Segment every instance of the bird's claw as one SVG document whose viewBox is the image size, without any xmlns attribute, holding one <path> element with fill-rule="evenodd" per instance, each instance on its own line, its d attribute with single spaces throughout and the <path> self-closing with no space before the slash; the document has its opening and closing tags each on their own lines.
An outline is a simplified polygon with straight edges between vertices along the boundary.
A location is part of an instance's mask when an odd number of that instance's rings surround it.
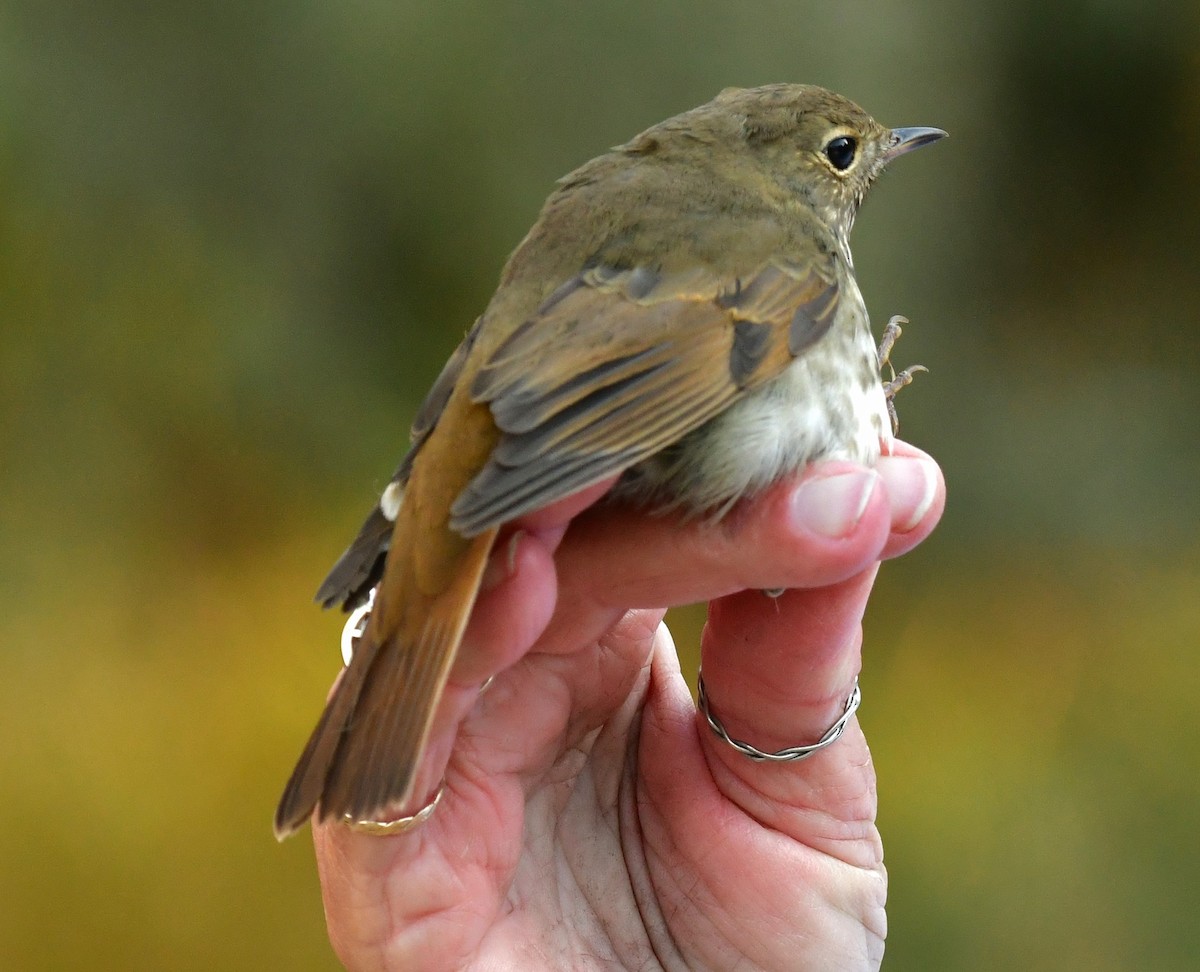
<svg viewBox="0 0 1200 972">
<path fill-rule="evenodd" d="M 902 326 L 909 323 L 909 319 L 896 314 L 888 322 L 884 329 L 877 352 L 877 363 L 881 371 L 886 367 L 890 377 L 882 383 L 893 434 L 898 433 L 899 421 L 894 399 L 899 391 L 911 383 L 916 373 L 929 371 L 924 365 L 914 365 L 897 373 L 890 359 L 891 352 L 903 332 Z"/>
</svg>

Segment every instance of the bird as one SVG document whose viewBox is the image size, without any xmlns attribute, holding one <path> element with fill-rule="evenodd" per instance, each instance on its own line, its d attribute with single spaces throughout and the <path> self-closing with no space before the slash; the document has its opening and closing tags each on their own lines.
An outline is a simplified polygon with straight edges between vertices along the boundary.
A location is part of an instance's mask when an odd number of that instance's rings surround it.
<svg viewBox="0 0 1200 972">
<path fill-rule="evenodd" d="M 531 229 L 508 258 L 492 299 L 444 366 L 414 418 L 408 451 L 357 535 L 318 590 L 318 602 L 351 610 L 374 597 L 366 627 L 284 790 L 273 825 L 281 841 L 311 818 L 373 819 L 413 800 L 414 777 L 491 552 L 507 523 L 604 480 L 619 477 L 607 500 L 719 519 L 735 504 L 818 459 L 840 458 L 871 465 L 890 442 L 889 399 L 880 376 L 881 357 L 855 276 L 848 238 L 868 188 L 893 159 L 946 136 L 937 127 L 885 128 L 847 98 L 817 86 L 783 83 L 725 90 L 709 102 L 653 126 L 560 178 Z"/>
</svg>

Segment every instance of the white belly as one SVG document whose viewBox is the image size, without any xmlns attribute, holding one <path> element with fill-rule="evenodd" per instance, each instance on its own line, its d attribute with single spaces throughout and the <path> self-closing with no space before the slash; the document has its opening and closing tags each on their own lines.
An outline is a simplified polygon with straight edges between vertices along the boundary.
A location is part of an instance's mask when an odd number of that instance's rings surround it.
<svg viewBox="0 0 1200 972">
<path fill-rule="evenodd" d="M 800 471 L 810 460 L 834 458 L 873 465 L 883 447 L 890 448 L 891 430 L 881 378 L 876 363 L 876 346 L 868 328 L 835 327 L 810 351 L 800 356 L 782 375 L 753 392 L 661 454 L 640 465 L 618 491 L 660 505 L 723 512 L 739 498 L 757 492 L 779 478 Z"/>
</svg>

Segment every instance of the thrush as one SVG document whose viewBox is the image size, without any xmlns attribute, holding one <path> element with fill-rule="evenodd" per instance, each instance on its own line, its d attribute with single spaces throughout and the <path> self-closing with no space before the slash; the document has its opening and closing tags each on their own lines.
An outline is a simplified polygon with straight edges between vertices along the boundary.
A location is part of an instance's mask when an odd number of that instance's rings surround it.
<svg viewBox="0 0 1200 972">
<path fill-rule="evenodd" d="M 509 258 L 490 302 L 438 376 L 411 426 L 411 447 L 351 545 L 319 589 L 318 601 L 351 610 L 376 591 L 369 622 L 286 787 L 274 821 L 281 839 L 311 816 L 365 819 L 398 812 L 417 795 L 410 792 L 433 719 L 497 536 L 506 523 L 618 474 L 610 496 L 619 501 L 713 518 L 818 458 L 873 464 L 892 434 L 875 339 L 855 276 L 848 238 L 868 188 L 892 159 L 945 136 L 938 128 L 884 128 L 851 101 L 820 87 L 779 84 L 726 91 L 710 102 L 656 125 L 561 178 L 530 231 Z"/>
</svg>

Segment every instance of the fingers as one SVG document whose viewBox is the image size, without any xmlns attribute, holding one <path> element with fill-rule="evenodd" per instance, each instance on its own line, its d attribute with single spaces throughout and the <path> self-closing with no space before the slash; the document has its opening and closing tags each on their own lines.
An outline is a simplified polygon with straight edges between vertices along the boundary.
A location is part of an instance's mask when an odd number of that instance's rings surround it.
<svg viewBox="0 0 1200 972">
<path fill-rule="evenodd" d="M 702 663 L 709 705 L 730 735 L 768 753 L 816 742 L 843 714 L 861 664 L 861 621 L 878 566 L 872 561 L 847 578 L 822 586 L 790 590 L 774 601 L 748 590 L 712 602 L 702 644 Z M 857 856 L 860 867 L 873 865 L 874 841 L 848 840 L 871 832 L 875 806 L 874 777 L 866 744 L 855 718 L 835 744 L 805 760 L 791 763 L 755 762 L 702 726 L 702 743 L 718 786 L 733 800 L 768 825 L 839 855 Z M 890 529 L 878 556 L 895 556 L 912 548 L 932 530 L 944 507 L 944 482 L 934 462 L 914 448 L 902 445 L 876 467 L 886 493 Z M 822 820 L 814 831 L 812 817 Z"/>
<path fill-rule="evenodd" d="M 535 641 L 551 618 L 555 606 L 556 590 L 553 549 L 540 534 L 519 529 L 501 538 L 494 549 L 452 673 L 453 684 L 477 685 L 514 663 Z"/>
<path fill-rule="evenodd" d="M 944 484 L 936 464 L 919 450 L 900 446 L 874 471 L 846 463 L 823 463 L 810 468 L 799 481 L 780 484 L 716 524 L 612 509 L 593 509 L 575 521 L 556 554 L 558 598 L 552 621 L 534 651 L 567 654 L 596 639 L 632 605 L 667 606 L 715 599 L 705 642 L 705 674 L 713 704 L 724 718 L 726 694 L 745 702 L 730 709 L 729 727 L 759 748 L 772 750 L 817 740 L 841 713 L 858 669 L 859 625 L 878 559 L 908 551 L 933 530 L 944 504 Z M 565 668 L 577 709 L 601 709 L 605 702 L 592 668 L 578 665 Z M 782 683 L 788 690 L 771 704 L 792 713 L 778 722 L 755 718 L 756 708 Z M 794 588 L 777 601 L 763 596 L 761 589 Z"/>
<path fill-rule="evenodd" d="M 491 554 L 478 597 L 451 678 L 451 683 L 465 686 L 478 685 L 512 665 L 534 642 L 549 622 L 555 606 L 556 590 L 554 554 L 572 518 L 602 497 L 617 479 L 613 477 L 523 518 L 502 534 Z"/>
<path fill-rule="evenodd" d="M 476 703 L 480 684 L 510 667 L 532 647 L 538 655 L 573 655 L 595 648 L 600 637 L 631 607 L 657 608 L 718 598 L 740 591 L 773 588 L 827 588 L 859 576 L 881 558 L 905 551 L 929 533 L 941 512 L 945 491 L 936 465 L 919 451 L 901 444 L 873 470 L 839 461 L 812 465 L 799 480 L 779 484 L 718 522 L 663 516 L 609 506 L 594 507 L 575 519 L 563 538 L 563 527 L 579 506 L 574 498 L 523 522 L 492 553 L 486 579 L 432 731 L 416 789 L 432 793 L 441 778 L 461 721 Z M 555 672 L 564 684 L 566 705 L 597 713 L 611 704 L 613 677 L 599 678 L 596 665 L 566 664 Z M 708 681 L 715 705 L 723 706 L 725 692 L 754 691 L 750 674 L 710 661 Z M 790 595 L 778 604 L 752 592 L 745 603 L 764 610 L 780 611 L 794 600 Z M 829 610 L 858 618 L 870 580 L 861 587 L 859 601 Z M 617 658 L 615 669 L 636 669 L 645 658 Z M 786 745 L 798 742 L 788 722 L 778 732 Z M 848 685 L 821 689 L 844 701 Z M 841 669 L 852 675 L 857 661 L 844 655 Z M 733 609 L 719 606 L 714 632 L 722 632 L 721 612 Z M 735 612 L 724 627 L 740 624 Z M 847 652 L 844 636 L 837 648 Z M 737 707 L 730 714 L 737 726 Z"/>
<path fill-rule="evenodd" d="M 786 803 L 738 779 L 713 758 L 712 733 L 698 720 L 664 628 L 655 659 L 639 741 L 638 820 L 642 837 L 665 876 L 655 883 L 664 913 L 685 912 L 688 901 L 712 899 L 729 915 L 770 914 L 778 934 L 755 936 L 754 944 L 767 946 L 759 957 L 742 948 L 737 955 L 762 967 L 876 968 L 886 930 L 886 878 L 879 835 L 873 824 L 875 806 L 873 781 L 861 737 L 839 739 L 825 753 L 841 750 L 842 779 L 826 773 L 803 794 L 808 800 Z M 839 961 L 804 959 L 807 942 L 845 942 L 846 952 Z M 782 777 L 802 775 L 822 754 L 804 763 L 763 766 L 761 771 L 782 770 Z M 748 767 L 758 766 L 729 748 L 729 753 Z M 874 955 L 874 961 L 865 961 L 861 951 Z M 686 876 L 687 881 L 671 881 L 675 874 Z M 745 596 L 764 603 L 762 595 Z"/>
<path fill-rule="evenodd" d="M 944 503 L 944 483 L 936 464 L 920 451 L 897 443 L 897 449 L 874 470 L 841 461 L 809 466 L 800 479 L 777 484 L 716 523 L 699 518 L 682 522 L 678 516 L 656 516 L 633 510 L 594 507 L 574 521 L 555 557 L 559 584 L 559 603 L 550 626 L 539 647 L 544 650 L 569 643 L 581 630 L 596 634 L 593 626 L 630 607 L 661 607 L 706 601 L 742 590 L 823 587 L 850 578 L 881 558 L 898 555 L 916 545 L 934 528 Z"/>
<path fill-rule="evenodd" d="M 712 603 L 702 642 L 702 664 L 709 706 L 731 736 L 768 753 L 817 742 L 843 713 L 861 665 L 861 620 L 876 571 L 872 566 L 851 578 L 823 588 L 788 591 L 774 603 L 754 592 L 739 593 Z M 765 824 L 814 845 L 811 815 L 821 816 L 816 845 L 829 840 L 832 854 L 843 841 L 859 837 L 874 818 L 874 779 L 866 743 L 854 717 L 836 742 L 801 762 L 755 762 L 701 725 L 702 744 L 717 785 L 727 796 Z M 863 848 L 849 842 L 845 845 L 860 854 Z M 856 861 L 866 867 L 873 861 Z"/>
<path fill-rule="evenodd" d="M 915 547 L 934 527 L 944 505 L 944 483 L 935 464 L 916 449 L 900 444 L 871 471 L 846 463 L 824 463 L 746 503 L 718 523 L 656 516 L 610 507 L 590 509 L 564 528 L 574 512 L 567 503 L 533 517 L 497 546 L 432 736 L 426 769 L 444 767 L 454 748 L 446 798 L 430 821 L 409 834 L 386 839 L 357 835 L 333 822 L 314 828 L 332 930 L 362 942 L 389 934 L 408 920 L 394 913 L 401 898 L 427 914 L 430 900 L 462 877 L 447 871 L 449 847 L 487 859 L 487 874 L 518 844 L 522 817 L 521 758 L 536 764 L 581 731 L 556 733 L 552 722 L 599 722 L 615 709 L 649 657 L 654 614 L 632 615 L 637 624 L 624 638 L 601 637 L 633 606 L 660 607 L 717 598 L 703 642 L 705 674 L 712 705 L 732 734 L 767 750 L 815 740 L 839 716 L 859 665 L 859 625 L 876 562 Z M 690 801 L 695 778 L 683 766 L 707 765 L 720 792 L 780 831 L 794 833 L 815 819 L 803 838 L 845 856 L 870 854 L 869 824 L 874 808 L 869 756 L 855 721 L 837 743 L 806 762 L 781 767 L 755 764 L 720 742 L 698 720 L 675 669 L 669 694 L 675 703 L 661 733 L 643 731 L 644 761 L 656 761 L 663 781 L 688 776 L 680 792 Z M 479 703 L 479 683 L 510 666 L 532 646 L 539 657 L 502 682 Z M 420 894 L 388 895 L 389 878 Z M 795 588 L 774 601 L 758 592 L 773 587 Z M 468 728 L 455 746 L 458 727 L 469 711 Z"/>
<path fill-rule="evenodd" d="M 842 462 L 813 465 L 798 482 L 780 484 L 715 524 L 699 517 L 681 524 L 680 518 L 603 505 L 576 516 L 582 508 L 600 498 L 613 485 L 611 479 L 521 520 L 496 546 L 451 679 L 454 686 L 473 687 L 512 665 L 550 624 L 537 649 L 544 652 L 568 651 L 592 641 L 629 607 L 661 607 L 709 600 L 738 590 L 822 586 L 847 578 L 881 557 L 898 556 L 927 536 L 941 514 L 945 491 L 939 468 L 926 454 L 899 441 L 873 470 Z"/>
<path fill-rule="evenodd" d="M 413 793 L 424 794 L 433 793 L 445 777 L 463 719 L 476 706 L 484 682 L 515 664 L 532 646 L 551 618 L 557 598 L 553 550 L 543 535 L 519 529 L 501 538 L 491 553 L 481 589 L 432 724 L 423 756 L 415 777 Z"/>
<path fill-rule="evenodd" d="M 924 452 L 907 443 L 896 439 L 889 454 L 882 456 L 877 462 L 875 468 L 882 478 L 887 491 L 892 514 L 892 531 L 882 553 L 882 559 L 891 559 L 909 551 L 927 537 L 940 519 L 944 509 L 946 495 L 944 478 L 936 462 Z"/>
</svg>

